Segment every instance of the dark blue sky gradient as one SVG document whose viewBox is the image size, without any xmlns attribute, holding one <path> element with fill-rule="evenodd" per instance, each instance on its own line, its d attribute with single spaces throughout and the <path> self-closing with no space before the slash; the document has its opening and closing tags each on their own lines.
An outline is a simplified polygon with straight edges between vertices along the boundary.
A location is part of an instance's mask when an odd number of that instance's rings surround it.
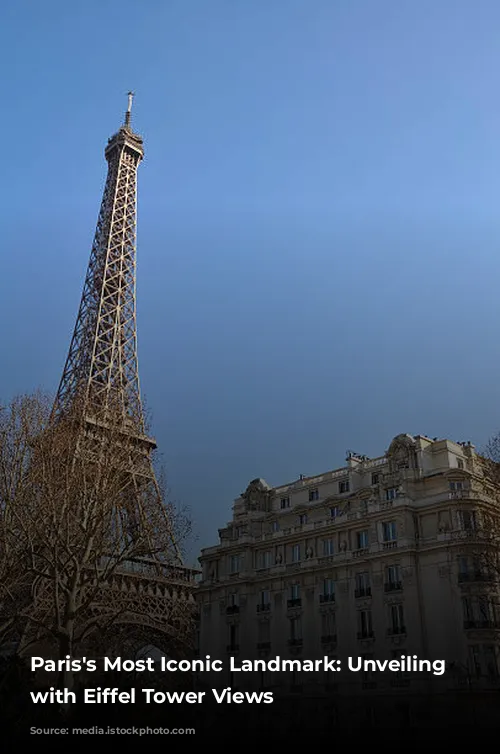
<svg viewBox="0 0 500 754">
<path fill-rule="evenodd" d="M 145 140 L 146 158 L 140 169 L 138 248 L 139 358 L 142 384 L 175 499 L 191 507 L 198 538 L 191 551 L 215 542 L 218 528 L 229 519 L 232 500 L 258 475 L 275 484 L 342 465 L 347 447 L 369 455 L 381 455 L 395 434 L 407 431 L 482 443 L 500 427 L 500 85 L 500 5 L 494 0 L 398 0 L 295 0 L 127 2 L 7 2 L 0 9 L 0 61 L 2 65 L 2 138 L 0 312 L 2 319 L 0 395 L 5 400 L 17 392 L 57 388 L 77 311 L 106 172 L 103 147 L 122 120 L 128 88 L 137 91 L 132 120 Z"/>
</svg>

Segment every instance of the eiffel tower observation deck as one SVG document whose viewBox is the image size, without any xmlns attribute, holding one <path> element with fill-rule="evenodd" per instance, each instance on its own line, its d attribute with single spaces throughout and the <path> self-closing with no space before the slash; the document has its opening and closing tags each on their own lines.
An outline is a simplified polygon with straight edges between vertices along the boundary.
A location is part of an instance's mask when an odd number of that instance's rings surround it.
<svg viewBox="0 0 500 754">
<path fill-rule="evenodd" d="M 137 594 L 149 595 L 151 619 L 157 629 L 172 614 L 172 600 L 182 600 L 190 611 L 194 604 L 193 592 L 197 571 L 184 566 L 176 535 L 162 497 L 152 461 L 152 452 L 156 447 L 156 441 L 148 435 L 141 399 L 137 352 L 136 308 L 136 237 L 137 169 L 144 156 L 143 139 L 131 129 L 131 114 L 133 95 L 130 91 L 124 123 L 109 140 L 105 149 L 108 171 L 76 323 L 52 413 L 54 423 L 76 412 L 79 418 L 78 453 L 92 454 L 111 428 L 121 465 L 129 480 L 125 518 L 122 510 L 116 519 L 125 539 L 138 532 L 143 538 L 151 536 L 150 554 L 145 550 L 143 556 L 120 561 L 113 571 L 110 586 L 125 602 L 129 601 L 136 615 Z M 171 533 L 168 546 L 161 553 L 153 540 L 159 527 L 166 527 Z M 156 513 L 151 519 L 151 498 L 156 498 Z M 143 507 L 147 497 L 150 512 Z M 111 598 L 111 592 L 103 600 Z"/>
</svg>

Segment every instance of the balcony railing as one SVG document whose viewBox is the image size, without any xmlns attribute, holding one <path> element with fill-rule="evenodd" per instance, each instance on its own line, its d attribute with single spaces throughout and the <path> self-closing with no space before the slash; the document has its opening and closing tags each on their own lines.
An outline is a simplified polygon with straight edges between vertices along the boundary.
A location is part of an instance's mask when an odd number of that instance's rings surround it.
<svg viewBox="0 0 500 754">
<path fill-rule="evenodd" d="M 494 620 L 465 620 L 464 623 L 464 629 L 500 629 L 500 621 Z"/>
<path fill-rule="evenodd" d="M 404 626 L 394 626 L 387 629 L 387 635 L 389 636 L 393 636 L 406 635 L 406 627 Z"/>
<path fill-rule="evenodd" d="M 333 594 L 323 594 L 319 595 L 319 602 L 322 603 L 334 603 L 335 601 L 335 595 Z"/>
<path fill-rule="evenodd" d="M 355 598 L 358 599 L 358 598 L 371 597 L 371 587 L 364 587 L 355 590 Z"/>
<path fill-rule="evenodd" d="M 387 592 L 401 591 L 403 587 L 402 586 L 402 582 L 400 581 L 389 581 L 384 584 L 384 591 Z"/>
<path fill-rule="evenodd" d="M 367 547 L 357 547 L 359 548 L 353 550 L 352 552 L 352 556 L 355 557 L 362 557 L 369 554 L 369 548 Z"/>
<path fill-rule="evenodd" d="M 226 608 L 226 614 L 230 615 L 232 614 L 236 614 L 240 612 L 240 607 L 237 605 L 231 605 Z"/>
<path fill-rule="evenodd" d="M 257 612 L 263 612 L 270 611 L 271 605 L 270 603 L 261 603 L 257 605 Z"/>
<path fill-rule="evenodd" d="M 367 631 L 369 630 L 364 630 L 366 631 L 358 631 L 357 635 L 358 640 L 373 639 L 374 638 L 374 634 L 373 630 Z"/>
<path fill-rule="evenodd" d="M 490 573 L 479 571 L 473 572 L 462 572 L 458 574 L 458 579 L 459 583 L 468 582 L 487 582 L 494 581 L 495 579 L 494 575 Z"/>
<path fill-rule="evenodd" d="M 391 687 L 396 688 L 404 688 L 409 687 L 411 682 L 410 678 L 402 676 L 398 676 L 391 679 L 390 683 Z"/>
<path fill-rule="evenodd" d="M 290 608 L 294 608 L 301 607 L 302 602 L 301 598 L 296 598 L 292 599 L 288 599 L 287 602 L 287 606 L 290 610 Z"/>
<path fill-rule="evenodd" d="M 392 540 L 390 541 L 386 541 L 382 543 L 383 550 L 388 550 L 397 548 L 397 540 Z"/>
<path fill-rule="evenodd" d="M 460 490 L 453 490 L 449 491 L 448 495 L 448 499 L 452 500 L 467 499 L 471 499 L 473 496 L 470 489 L 464 489 Z"/>
</svg>

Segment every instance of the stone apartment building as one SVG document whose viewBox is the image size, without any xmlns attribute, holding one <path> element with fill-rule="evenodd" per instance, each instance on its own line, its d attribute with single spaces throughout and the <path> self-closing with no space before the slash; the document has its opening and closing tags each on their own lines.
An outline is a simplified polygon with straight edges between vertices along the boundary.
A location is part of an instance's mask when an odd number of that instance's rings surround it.
<svg viewBox="0 0 500 754">
<path fill-rule="evenodd" d="M 219 533 L 220 543 L 201 552 L 202 577 L 197 591 L 200 610 L 199 657 L 209 655 L 225 660 L 225 673 L 214 674 L 213 683 L 238 687 L 243 675 L 229 669 L 229 660 L 285 658 L 342 658 L 388 659 L 416 655 L 419 659 L 446 660 L 446 673 L 439 678 L 428 673 L 324 673 L 324 688 L 352 692 L 380 690 L 397 694 L 429 690 L 439 683 L 449 688 L 495 688 L 497 678 L 500 624 L 497 612 L 497 570 L 491 559 L 481 557 L 490 546 L 498 514 L 497 489 L 484 473 L 485 463 L 471 444 L 399 434 L 383 456 L 373 459 L 349 453 L 345 467 L 271 489 L 261 478 L 253 481 L 233 505 L 233 518 Z M 304 690 L 310 677 L 304 672 L 274 673 L 265 669 L 245 676 L 245 685 L 256 689 L 281 688 Z"/>
</svg>

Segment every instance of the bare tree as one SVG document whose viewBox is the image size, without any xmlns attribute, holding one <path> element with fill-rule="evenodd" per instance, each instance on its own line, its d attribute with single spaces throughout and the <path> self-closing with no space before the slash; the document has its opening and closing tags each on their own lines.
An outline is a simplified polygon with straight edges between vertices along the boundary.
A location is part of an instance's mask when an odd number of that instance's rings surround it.
<svg viewBox="0 0 500 754">
<path fill-rule="evenodd" d="M 16 532 L 14 523 L 16 506 L 21 503 L 28 485 L 33 448 L 33 440 L 46 428 L 50 412 L 50 400 L 43 392 L 28 396 L 18 396 L 8 405 L 0 407 L 0 642 L 11 633 L 21 612 L 31 604 L 31 577 L 26 559 L 28 554 Z"/>
<path fill-rule="evenodd" d="M 173 542 L 182 543 L 190 533 L 190 524 L 185 515 L 166 504 L 157 485 L 151 482 L 151 476 L 141 476 L 141 448 L 131 451 L 129 440 L 118 421 L 94 428 L 83 427 L 78 409 L 56 424 L 49 421 L 48 402 L 37 396 L 16 398 L 4 412 L 0 426 L 0 555 L 0 624 L 5 638 L 9 631 L 16 632 L 20 654 L 32 653 L 35 647 L 62 659 L 92 642 L 100 647 L 118 626 L 139 626 L 144 635 L 151 629 L 178 642 L 189 641 L 192 634 L 193 606 L 182 583 L 186 573 L 175 566 Z M 130 474 L 131 452 L 135 454 L 138 474 Z M 71 685 L 64 671 L 60 677 L 61 686 Z"/>
<path fill-rule="evenodd" d="M 500 432 L 490 438 L 484 447 L 476 457 L 476 462 L 474 466 L 474 477 L 471 481 L 471 489 L 479 503 L 469 523 L 468 533 L 470 537 L 469 552 L 474 562 L 475 577 L 483 580 L 497 582 L 500 578 Z"/>
</svg>

